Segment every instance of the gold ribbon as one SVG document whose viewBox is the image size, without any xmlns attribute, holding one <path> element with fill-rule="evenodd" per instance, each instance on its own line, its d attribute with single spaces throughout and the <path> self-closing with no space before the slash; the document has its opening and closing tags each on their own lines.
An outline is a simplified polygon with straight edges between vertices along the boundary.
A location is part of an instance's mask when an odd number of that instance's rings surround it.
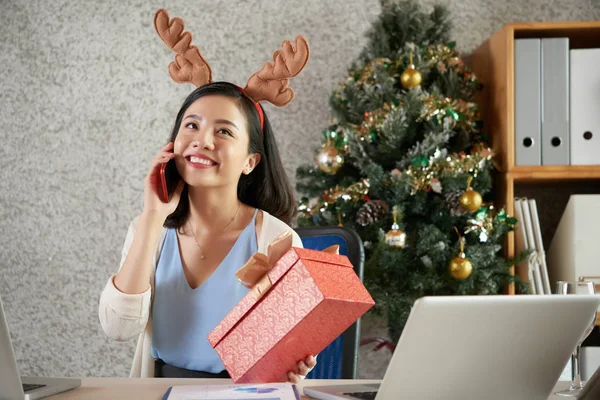
<svg viewBox="0 0 600 400">
<path fill-rule="evenodd" d="M 288 250 L 292 248 L 292 232 L 288 231 L 283 233 L 270 243 L 267 250 L 267 255 L 258 252 L 253 255 L 235 274 L 239 282 L 253 292 L 257 299 L 260 299 L 273 285 L 269 278 L 268 274 L 279 260 Z M 324 252 L 339 254 L 339 245 L 333 245 L 322 251 Z"/>
</svg>

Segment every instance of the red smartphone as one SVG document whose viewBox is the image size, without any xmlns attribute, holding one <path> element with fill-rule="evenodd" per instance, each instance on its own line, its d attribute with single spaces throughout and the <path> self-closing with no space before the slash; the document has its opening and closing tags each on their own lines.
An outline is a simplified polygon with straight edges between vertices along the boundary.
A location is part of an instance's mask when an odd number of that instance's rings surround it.
<svg viewBox="0 0 600 400">
<path fill-rule="evenodd" d="M 159 197 L 163 203 L 168 203 L 169 201 L 169 197 L 167 188 L 166 175 L 165 171 L 168 163 L 164 163 L 160 165 L 159 170 L 159 177 L 157 191 Z"/>
<path fill-rule="evenodd" d="M 178 173 L 176 167 L 174 158 L 165 163 L 164 163 L 159 166 L 157 186 L 157 191 L 158 195 L 162 202 L 168 203 L 170 199 L 170 194 L 173 192 L 174 188 L 181 178 Z"/>
</svg>

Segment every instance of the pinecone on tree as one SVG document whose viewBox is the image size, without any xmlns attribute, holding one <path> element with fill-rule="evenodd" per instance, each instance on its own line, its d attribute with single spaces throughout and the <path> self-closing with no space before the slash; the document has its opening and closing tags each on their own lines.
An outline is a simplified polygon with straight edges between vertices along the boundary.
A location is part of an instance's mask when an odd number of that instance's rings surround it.
<svg viewBox="0 0 600 400">
<path fill-rule="evenodd" d="M 389 207 L 385 201 L 379 200 L 373 200 L 366 203 L 358 210 L 356 219 L 357 223 L 362 226 L 366 226 L 375 222 L 379 220 L 385 216 L 389 211 Z"/>
<path fill-rule="evenodd" d="M 466 212 L 461 206 L 459 200 L 464 191 L 457 190 L 453 190 L 444 193 L 445 201 L 449 209 L 452 216 L 460 216 L 465 214 Z"/>
</svg>

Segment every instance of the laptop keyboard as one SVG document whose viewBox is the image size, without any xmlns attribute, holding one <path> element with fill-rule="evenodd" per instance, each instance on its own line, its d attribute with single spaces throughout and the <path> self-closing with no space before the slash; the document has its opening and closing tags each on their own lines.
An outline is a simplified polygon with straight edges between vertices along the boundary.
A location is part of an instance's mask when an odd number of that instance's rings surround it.
<svg viewBox="0 0 600 400">
<path fill-rule="evenodd" d="M 357 399 L 366 400 L 374 400 L 376 396 L 377 392 L 373 391 L 374 392 L 360 392 L 342 393 L 346 396 L 349 396 Z"/>
<path fill-rule="evenodd" d="M 41 388 L 46 386 L 47 385 L 33 384 L 22 384 L 23 390 L 24 392 L 28 392 L 33 390 Z"/>
</svg>

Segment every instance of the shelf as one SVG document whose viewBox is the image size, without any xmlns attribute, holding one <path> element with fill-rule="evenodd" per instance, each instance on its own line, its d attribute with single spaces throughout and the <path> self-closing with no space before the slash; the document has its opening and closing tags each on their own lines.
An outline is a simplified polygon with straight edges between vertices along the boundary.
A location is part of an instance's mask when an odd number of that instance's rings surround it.
<svg viewBox="0 0 600 400">
<path fill-rule="evenodd" d="M 600 21 L 564 21 L 562 22 L 551 22 L 515 23 L 507 24 L 506 28 L 514 33 L 514 38 L 533 38 L 556 37 L 569 37 L 570 48 L 593 48 L 598 47 L 600 32 Z"/>
<path fill-rule="evenodd" d="M 514 181 L 544 181 L 579 180 L 587 180 L 600 179 L 600 165 L 582 166 L 562 166 L 559 165 L 555 166 L 516 166 L 510 169 L 510 171 L 504 173 Z"/>
<path fill-rule="evenodd" d="M 471 66 L 479 82 L 483 84 L 483 90 L 476 95 L 484 129 L 490 139 L 490 145 L 496 156 L 495 160 L 499 170 L 496 179 L 497 197 L 494 202 L 497 207 L 505 207 L 507 214 L 514 215 L 515 187 L 522 183 L 533 184 L 542 184 L 559 189 L 570 181 L 578 181 L 585 185 L 589 182 L 600 179 L 600 165 L 582 166 L 515 166 L 515 151 L 516 146 L 514 128 L 515 118 L 514 89 L 515 82 L 514 71 L 514 53 L 515 39 L 528 38 L 569 37 L 569 49 L 600 48 L 600 21 L 566 21 L 562 22 L 519 22 L 506 24 L 473 51 L 471 59 Z M 506 257 L 515 257 L 515 232 L 508 232 L 504 248 Z M 525 278 L 523 269 L 516 266 L 511 268 L 511 272 Z M 508 294 L 515 294 L 515 285 L 511 283 L 507 288 Z M 596 324 L 600 325 L 600 313 Z"/>
<path fill-rule="evenodd" d="M 563 37 L 569 37 L 569 48 L 600 48 L 600 21 L 567 21 L 563 22 L 523 22 L 506 24 L 475 50 L 472 55 L 472 67 L 473 71 L 483 85 L 484 91 L 478 94 L 477 101 L 480 107 L 481 116 L 491 140 L 491 146 L 497 157 L 496 161 L 502 169 L 512 171 L 515 163 L 514 114 L 514 40 L 520 38 Z M 542 176 L 541 179 L 556 179 L 554 174 L 546 177 Z M 520 172 L 514 176 L 521 176 Z M 577 179 L 591 179 L 586 177 Z"/>
</svg>

